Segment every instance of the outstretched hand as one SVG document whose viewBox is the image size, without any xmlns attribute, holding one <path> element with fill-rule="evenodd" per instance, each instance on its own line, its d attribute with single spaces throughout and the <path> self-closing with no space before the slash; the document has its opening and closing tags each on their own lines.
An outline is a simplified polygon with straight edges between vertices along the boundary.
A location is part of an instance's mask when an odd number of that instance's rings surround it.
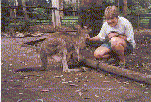
<svg viewBox="0 0 151 102">
<path fill-rule="evenodd" d="M 113 37 L 118 37 L 122 39 L 127 40 L 127 37 L 124 35 L 119 35 L 119 34 L 115 32 L 116 33 L 110 33 L 108 36 L 109 40 L 110 39 Z"/>
<path fill-rule="evenodd" d="M 113 37 L 119 36 L 118 35 L 118 33 L 110 33 L 108 36 L 109 40 L 110 39 Z"/>
</svg>

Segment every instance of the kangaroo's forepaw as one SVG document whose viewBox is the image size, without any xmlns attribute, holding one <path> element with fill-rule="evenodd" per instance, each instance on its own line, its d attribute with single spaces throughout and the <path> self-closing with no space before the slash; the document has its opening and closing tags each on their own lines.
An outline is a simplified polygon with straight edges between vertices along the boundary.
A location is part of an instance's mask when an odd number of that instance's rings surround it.
<svg viewBox="0 0 151 102">
<path fill-rule="evenodd" d="M 37 70 L 41 71 L 45 71 L 47 69 L 43 68 L 41 68 Z"/>
<path fill-rule="evenodd" d="M 42 66 L 38 69 L 41 71 L 45 71 L 46 69 L 46 67 Z"/>
<path fill-rule="evenodd" d="M 63 72 L 70 72 L 70 69 L 63 69 Z"/>
</svg>

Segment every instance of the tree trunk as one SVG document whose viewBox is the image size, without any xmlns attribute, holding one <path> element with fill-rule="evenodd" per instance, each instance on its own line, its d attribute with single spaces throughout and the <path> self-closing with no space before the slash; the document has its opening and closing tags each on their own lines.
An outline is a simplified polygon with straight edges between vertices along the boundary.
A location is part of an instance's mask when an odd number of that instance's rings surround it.
<svg viewBox="0 0 151 102">
<path fill-rule="evenodd" d="M 15 5 L 13 6 L 18 6 L 18 2 L 19 1 L 15 0 Z M 15 17 L 16 19 L 16 13 L 17 13 L 16 9 L 14 9 Z"/>
<path fill-rule="evenodd" d="M 16 22 L 17 18 L 16 20 L 17 15 L 15 14 L 17 14 L 17 10 L 15 8 L 14 10 L 14 17 L 15 15 L 14 19 L 15 29 L 16 31 Z M 18 2 L 19 1 L 15 0 L 15 5 L 13 6 L 18 6 Z"/>
<path fill-rule="evenodd" d="M 27 0 L 22 0 L 22 2 L 24 14 L 25 15 L 24 18 L 26 21 L 28 19 L 27 14 L 26 7 L 26 3 L 25 5 L 26 1 Z"/>
<path fill-rule="evenodd" d="M 72 0 L 73 6 L 73 10 L 77 10 L 76 9 L 77 4 L 76 6 L 76 0 Z M 74 18 L 75 16 L 75 12 L 73 12 Z"/>
<path fill-rule="evenodd" d="M 127 14 L 127 0 L 124 0 L 123 2 L 124 6 L 123 11 L 125 17 Z"/>
<path fill-rule="evenodd" d="M 130 70 L 122 68 L 114 67 L 116 66 L 109 65 L 105 63 L 98 63 L 98 61 L 95 61 L 91 59 L 84 59 L 83 62 L 83 64 L 92 68 L 104 70 L 102 71 L 105 71 L 115 74 L 129 78 L 139 82 L 144 82 L 150 84 L 151 84 L 151 75 L 143 74 L 139 72 L 137 72 Z"/>
<path fill-rule="evenodd" d="M 59 6 L 60 10 L 61 10 L 65 9 L 63 7 L 63 0 L 59 0 Z M 60 16 L 62 20 L 64 16 L 63 11 L 60 11 Z"/>
<path fill-rule="evenodd" d="M 57 8 L 57 10 L 53 10 L 52 13 L 52 20 L 54 27 L 55 29 L 57 25 L 59 28 L 61 25 L 60 19 L 59 8 L 59 0 L 52 0 L 52 7 Z"/>
</svg>

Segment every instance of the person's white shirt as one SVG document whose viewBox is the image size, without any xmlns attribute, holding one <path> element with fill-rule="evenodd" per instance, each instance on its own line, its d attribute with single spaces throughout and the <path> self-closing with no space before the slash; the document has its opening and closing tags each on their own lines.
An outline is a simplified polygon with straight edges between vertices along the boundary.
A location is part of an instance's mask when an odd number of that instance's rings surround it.
<svg viewBox="0 0 151 102">
<path fill-rule="evenodd" d="M 107 22 L 105 21 L 103 24 L 99 34 L 97 36 L 101 39 L 99 40 L 104 41 L 106 36 L 112 31 L 115 31 L 119 33 L 120 34 L 125 34 L 127 37 L 127 41 L 133 45 L 133 48 L 135 48 L 136 44 L 134 38 L 134 34 L 132 25 L 126 18 L 122 17 L 118 17 L 118 22 L 116 26 L 114 27 L 109 26 Z"/>
</svg>

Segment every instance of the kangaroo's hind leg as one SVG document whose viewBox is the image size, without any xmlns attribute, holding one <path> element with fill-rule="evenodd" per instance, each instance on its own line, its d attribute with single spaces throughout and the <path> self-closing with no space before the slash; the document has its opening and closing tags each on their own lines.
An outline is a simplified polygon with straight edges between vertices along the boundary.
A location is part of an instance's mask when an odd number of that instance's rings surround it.
<svg viewBox="0 0 151 102">
<path fill-rule="evenodd" d="M 65 48 L 61 50 L 63 50 L 63 53 L 62 61 L 63 67 L 63 72 L 70 72 L 70 69 L 68 68 L 67 59 L 67 49 Z"/>
<path fill-rule="evenodd" d="M 75 49 L 78 56 L 78 63 L 80 60 L 80 55 L 79 50 L 79 46 L 75 46 Z"/>
<path fill-rule="evenodd" d="M 41 49 L 40 53 L 40 57 L 42 62 L 42 69 L 40 70 L 46 70 L 48 62 L 47 58 L 47 54 L 46 51 Z"/>
</svg>

